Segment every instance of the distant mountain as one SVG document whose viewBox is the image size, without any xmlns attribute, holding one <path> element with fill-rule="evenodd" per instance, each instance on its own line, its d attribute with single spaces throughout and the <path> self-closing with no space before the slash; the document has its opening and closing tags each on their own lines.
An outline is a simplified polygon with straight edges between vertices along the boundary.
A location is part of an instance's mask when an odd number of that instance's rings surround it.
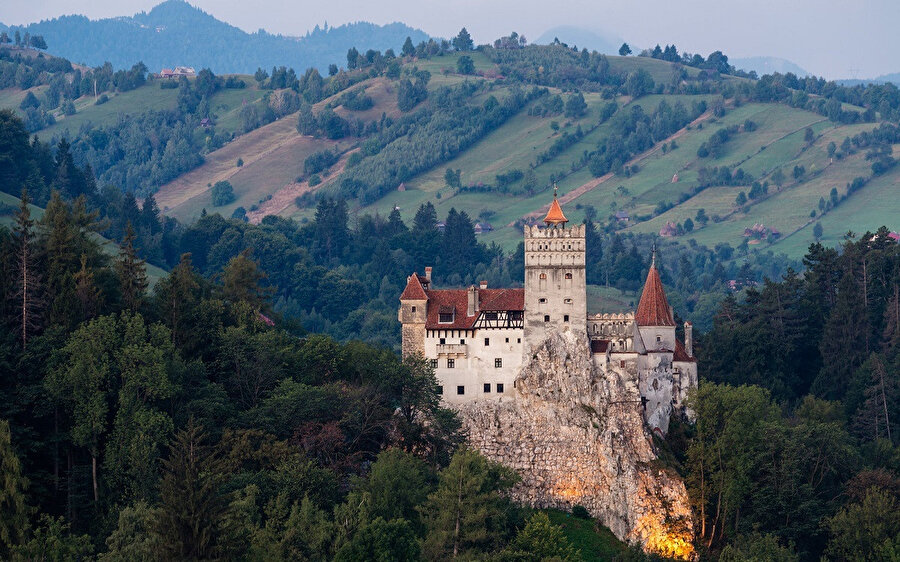
<svg viewBox="0 0 900 562">
<path fill-rule="evenodd" d="M 425 33 L 398 22 L 382 26 L 364 22 L 352 23 L 336 27 L 316 28 L 302 37 L 290 37 L 270 34 L 262 30 L 251 34 L 221 21 L 182 0 L 166 0 L 147 13 L 141 12 L 133 16 L 94 20 L 79 15 L 65 16 L 21 27 L 22 31 L 43 36 L 52 52 L 76 62 L 97 66 L 109 61 L 117 68 L 126 68 L 141 60 L 154 72 L 164 67 L 191 66 L 197 69 L 208 67 L 217 73 L 253 73 L 259 66 L 269 70 L 274 66 L 289 66 L 300 72 L 311 66 L 323 71 L 332 63 L 346 67 L 346 53 L 349 48 L 385 50 L 392 47 L 397 53 L 408 35 L 416 44 L 430 37 Z"/>
<path fill-rule="evenodd" d="M 623 40 L 616 36 L 574 26 L 560 26 L 548 30 L 531 43 L 538 44 L 550 44 L 556 39 L 571 46 L 575 46 L 606 54 L 617 54 Z"/>
<path fill-rule="evenodd" d="M 844 86 L 864 85 L 872 83 L 877 84 L 883 84 L 889 82 L 899 87 L 900 87 L 900 73 L 890 73 L 892 74 L 887 74 L 871 79 L 846 79 L 836 80 L 837 83 Z"/>
<path fill-rule="evenodd" d="M 756 57 L 736 58 L 729 59 L 729 63 L 741 70 L 750 71 L 756 71 L 758 75 L 771 74 L 775 72 L 783 74 L 790 72 L 801 78 L 812 74 L 810 73 L 793 62 L 786 59 L 775 57 L 760 56 Z"/>
</svg>

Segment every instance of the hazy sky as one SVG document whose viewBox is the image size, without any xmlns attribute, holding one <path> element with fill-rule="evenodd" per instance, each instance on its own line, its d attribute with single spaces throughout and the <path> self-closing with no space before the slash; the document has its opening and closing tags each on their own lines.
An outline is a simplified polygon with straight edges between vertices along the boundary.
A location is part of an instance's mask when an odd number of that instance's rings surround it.
<svg viewBox="0 0 900 562">
<path fill-rule="evenodd" d="M 331 26 L 358 20 L 379 23 L 401 21 L 435 36 L 450 37 L 465 25 L 477 42 L 488 42 L 513 30 L 535 39 L 552 26 L 573 25 L 611 33 L 639 46 L 673 43 L 681 50 L 705 54 L 720 48 L 730 57 L 775 56 L 789 59 L 811 72 L 828 78 L 869 77 L 900 71 L 900 0 L 639 0 L 543 0 L 347 0 L 286 2 L 279 0 L 191 0 L 193 4 L 224 21 L 251 32 L 264 27 L 268 32 L 299 35 L 326 20 Z M 10 0 L 0 10 L 0 21 L 6 24 L 22 24 L 70 13 L 81 13 L 95 19 L 151 10 L 160 0 Z"/>
</svg>

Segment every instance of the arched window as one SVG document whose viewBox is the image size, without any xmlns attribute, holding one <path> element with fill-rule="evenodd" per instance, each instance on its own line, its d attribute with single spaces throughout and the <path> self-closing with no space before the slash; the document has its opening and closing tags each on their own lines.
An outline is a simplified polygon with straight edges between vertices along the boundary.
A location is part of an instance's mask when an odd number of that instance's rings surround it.
<svg viewBox="0 0 900 562">
<path fill-rule="evenodd" d="M 541 273 L 540 275 L 540 279 L 545 280 L 547 277 L 546 273 Z"/>
<path fill-rule="evenodd" d="M 570 280 L 572 279 L 572 273 L 566 273 L 565 275 L 565 279 Z"/>
</svg>

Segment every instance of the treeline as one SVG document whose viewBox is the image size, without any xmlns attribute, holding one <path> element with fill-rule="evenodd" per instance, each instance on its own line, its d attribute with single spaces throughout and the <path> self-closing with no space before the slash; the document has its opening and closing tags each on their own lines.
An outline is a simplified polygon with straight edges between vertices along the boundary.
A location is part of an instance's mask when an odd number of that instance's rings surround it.
<svg viewBox="0 0 900 562">
<path fill-rule="evenodd" d="M 701 339 L 698 364 L 703 381 L 692 402 L 699 421 L 680 438 L 682 469 L 695 502 L 702 540 L 709 549 L 740 548 L 742 541 L 758 544 L 767 541 L 795 551 L 803 559 L 889 559 L 900 533 L 900 521 L 896 518 L 900 478 L 900 305 L 900 246 L 884 230 L 848 239 L 840 251 L 813 244 L 804 260 L 805 274 L 790 271 L 778 281 L 766 280 L 761 286 L 747 288 L 741 300 L 728 295 L 716 314 L 713 329 Z M 870 525 L 865 521 L 881 521 L 883 525 Z"/>
<path fill-rule="evenodd" d="M 362 158 L 346 170 L 341 179 L 340 192 L 347 197 L 355 197 L 364 203 L 373 202 L 416 175 L 448 160 L 468 147 L 520 111 L 531 101 L 542 94 L 542 90 L 534 89 L 527 92 L 515 88 L 501 101 L 491 94 L 481 105 L 470 104 L 469 100 L 480 87 L 472 82 L 452 87 L 442 87 L 431 95 L 431 102 L 427 107 L 411 115 L 386 124 L 380 132 L 363 145 Z"/>
</svg>

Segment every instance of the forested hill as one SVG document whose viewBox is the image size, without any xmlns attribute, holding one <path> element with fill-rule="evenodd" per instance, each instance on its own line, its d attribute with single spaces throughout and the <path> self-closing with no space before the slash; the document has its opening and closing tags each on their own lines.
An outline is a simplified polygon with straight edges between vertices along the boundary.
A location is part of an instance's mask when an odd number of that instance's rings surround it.
<svg viewBox="0 0 900 562">
<path fill-rule="evenodd" d="M 290 37 L 269 34 L 262 30 L 251 34 L 219 20 L 182 0 L 169 0 L 160 4 L 147 13 L 141 12 L 133 16 L 95 20 L 79 15 L 66 16 L 31 24 L 20 29 L 23 34 L 42 35 L 55 53 L 76 62 L 96 66 L 108 61 L 116 68 L 126 68 L 141 60 L 154 72 L 164 67 L 183 66 L 212 69 L 216 73 L 252 73 L 259 67 L 287 66 L 304 69 L 310 67 L 326 70 L 329 64 L 344 60 L 347 50 L 353 46 L 384 50 L 391 48 L 398 50 L 408 35 L 416 43 L 428 39 L 428 34 L 400 23 L 394 23 L 382 26 L 364 22 L 352 23 L 336 27 L 317 28 L 301 37 Z M 303 34 L 306 30 L 297 30 L 297 36 Z"/>
</svg>

